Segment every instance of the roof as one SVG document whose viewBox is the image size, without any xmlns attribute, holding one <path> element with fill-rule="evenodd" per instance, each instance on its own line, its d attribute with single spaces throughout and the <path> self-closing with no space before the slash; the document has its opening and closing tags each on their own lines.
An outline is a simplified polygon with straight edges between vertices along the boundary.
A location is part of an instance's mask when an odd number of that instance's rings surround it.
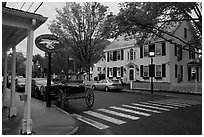
<svg viewBox="0 0 204 137">
<path fill-rule="evenodd" d="M 112 42 L 106 47 L 104 51 L 116 50 L 117 49 L 122 49 L 135 46 L 135 40 L 133 39 L 129 40 L 125 40 L 123 36 L 121 36 L 119 37 Z"/>
<path fill-rule="evenodd" d="M 44 23 L 47 19 L 47 17 L 43 17 L 42 15 L 38 14 L 31 13 L 16 9 L 6 7 L 2 7 L 2 46 L 3 44 L 2 48 L 3 50 L 7 50 L 13 46 L 15 46 L 21 42 L 21 41 L 27 37 L 27 30 L 32 27 L 34 27 L 31 29 L 35 30 Z M 36 21 L 36 22 L 35 26 L 32 26 L 32 20 L 35 19 Z"/>
</svg>

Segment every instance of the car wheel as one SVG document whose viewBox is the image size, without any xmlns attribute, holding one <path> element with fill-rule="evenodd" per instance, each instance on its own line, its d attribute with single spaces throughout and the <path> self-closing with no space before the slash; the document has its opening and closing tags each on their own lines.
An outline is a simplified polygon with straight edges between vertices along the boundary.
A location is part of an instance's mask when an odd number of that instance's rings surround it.
<svg viewBox="0 0 204 137">
<path fill-rule="evenodd" d="M 92 87 L 93 90 L 96 90 L 96 86 L 94 84 Z"/>
<path fill-rule="evenodd" d="M 106 86 L 105 89 L 106 93 L 107 92 L 109 91 L 109 87 Z"/>
</svg>

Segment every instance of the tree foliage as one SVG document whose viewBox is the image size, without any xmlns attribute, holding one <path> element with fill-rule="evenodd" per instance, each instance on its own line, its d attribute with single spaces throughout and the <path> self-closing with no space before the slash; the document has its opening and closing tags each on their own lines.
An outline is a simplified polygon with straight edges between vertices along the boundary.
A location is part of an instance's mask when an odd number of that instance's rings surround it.
<svg viewBox="0 0 204 137">
<path fill-rule="evenodd" d="M 173 38 L 177 39 L 182 42 L 184 46 L 182 48 L 189 51 L 189 47 L 195 47 L 201 50 L 202 48 L 201 43 L 202 45 L 202 20 L 201 3 L 191 2 L 126 2 L 120 4 L 120 11 L 117 16 L 115 15 L 109 15 L 106 24 L 106 26 L 103 32 L 108 37 L 117 37 L 117 36 L 125 33 L 128 36 L 137 40 L 138 43 L 141 44 L 147 39 L 154 36 L 160 37 L 173 44 L 178 44 L 171 40 L 166 37 L 167 36 L 173 37 Z M 184 21 L 190 21 L 193 25 L 192 31 L 194 32 L 194 37 L 190 43 L 183 40 L 173 35 L 167 29 L 170 25 L 171 27 L 176 26 L 176 24 Z M 202 53 L 197 53 L 200 54 Z"/>
<path fill-rule="evenodd" d="M 81 4 L 72 2 L 68 2 L 63 8 L 63 10 L 56 10 L 58 14 L 55 20 L 51 21 L 50 25 L 49 23 L 49 28 L 52 33 L 58 36 L 63 39 L 65 46 L 70 47 L 71 47 L 73 55 L 76 60 L 80 61 L 81 65 L 85 67 L 89 70 L 90 66 L 101 58 L 101 56 L 105 47 L 106 41 L 105 42 L 102 33 L 102 31 L 104 27 L 104 21 L 106 20 L 106 16 L 108 7 L 96 2 L 88 2 Z"/>
</svg>

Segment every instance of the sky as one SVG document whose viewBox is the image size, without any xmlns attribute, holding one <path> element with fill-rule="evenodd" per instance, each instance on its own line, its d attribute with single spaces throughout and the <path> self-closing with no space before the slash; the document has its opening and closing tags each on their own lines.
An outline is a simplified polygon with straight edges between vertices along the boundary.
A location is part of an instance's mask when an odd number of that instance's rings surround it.
<svg viewBox="0 0 204 137">
<path fill-rule="evenodd" d="M 55 17 L 57 14 L 55 9 L 62 9 L 65 4 L 65 2 L 43 2 L 43 3 L 39 9 L 38 9 L 36 13 L 39 14 L 40 14 L 45 17 L 48 17 L 47 21 L 36 30 L 35 29 L 34 35 L 34 39 L 38 36 L 44 34 L 51 34 L 51 33 L 48 28 L 48 24 L 49 24 L 51 20 L 55 19 Z M 7 5 L 7 7 L 15 8 L 30 12 L 34 12 L 35 9 L 39 6 L 41 2 L 34 2 L 32 5 L 32 2 L 8 2 Z M 109 11 L 115 13 L 113 14 L 117 14 L 119 11 L 118 3 L 116 2 L 99 2 L 109 7 Z M 18 52 L 24 53 L 22 54 L 25 56 L 26 56 L 27 38 L 22 41 L 22 42 L 17 45 L 16 50 Z M 39 50 L 34 43 L 33 51 L 33 55 L 38 54 L 39 54 L 42 56 L 44 56 L 44 51 Z"/>
</svg>

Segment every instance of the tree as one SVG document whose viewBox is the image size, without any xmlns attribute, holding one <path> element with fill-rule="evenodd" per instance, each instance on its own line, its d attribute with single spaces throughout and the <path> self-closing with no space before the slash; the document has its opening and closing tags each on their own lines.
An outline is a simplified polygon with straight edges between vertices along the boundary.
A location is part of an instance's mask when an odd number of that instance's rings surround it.
<svg viewBox="0 0 204 137">
<path fill-rule="evenodd" d="M 25 68 L 26 70 L 25 61 L 26 59 L 21 52 L 16 52 L 16 75 L 25 75 Z M 9 74 L 11 74 L 12 70 L 11 71 L 12 67 L 12 53 L 9 53 L 7 56 L 7 62 L 8 60 L 7 69 Z"/>
<path fill-rule="evenodd" d="M 75 59 L 79 61 L 82 66 L 86 68 L 87 72 L 90 72 L 90 66 L 94 63 L 98 61 L 100 59 L 106 44 L 107 44 L 102 34 L 102 31 L 104 27 L 104 23 L 106 19 L 106 16 L 108 7 L 96 2 L 87 2 L 82 4 L 72 3 L 74 2 L 69 2 L 64 6 L 62 11 L 60 10 L 56 10 L 58 14 L 55 20 L 54 20 L 49 24 L 49 28 L 52 33 L 58 36 L 64 40 L 64 44 L 68 47 L 71 47 L 74 55 Z M 89 74 L 89 78 L 90 80 L 90 76 Z"/>
<path fill-rule="evenodd" d="M 154 3 L 148 2 L 129 2 L 120 4 L 120 11 L 117 16 L 115 15 L 108 15 L 109 19 L 107 20 L 105 29 L 103 31 L 107 37 L 117 37 L 117 36 L 125 33 L 128 38 L 135 38 L 139 45 L 141 45 L 147 39 L 151 37 L 156 36 L 163 39 L 172 44 L 175 44 L 182 47 L 185 50 L 189 51 L 191 49 L 188 47 L 192 47 L 194 52 L 198 54 L 202 54 L 203 53 L 194 51 L 194 47 L 202 51 L 202 20 L 201 3 L 191 2 L 152 2 Z M 172 34 L 168 31 L 167 27 L 171 26 L 175 26 L 182 21 L 190 21 L 193 25 L 192 30 L 194 33 L 193 39 L 189 42 L 184 41 L 178 37 Z M 166 37 L 168 36 L 173 37 L 183 43 L 183 45 L 177 43 Z"/>
</svg>

